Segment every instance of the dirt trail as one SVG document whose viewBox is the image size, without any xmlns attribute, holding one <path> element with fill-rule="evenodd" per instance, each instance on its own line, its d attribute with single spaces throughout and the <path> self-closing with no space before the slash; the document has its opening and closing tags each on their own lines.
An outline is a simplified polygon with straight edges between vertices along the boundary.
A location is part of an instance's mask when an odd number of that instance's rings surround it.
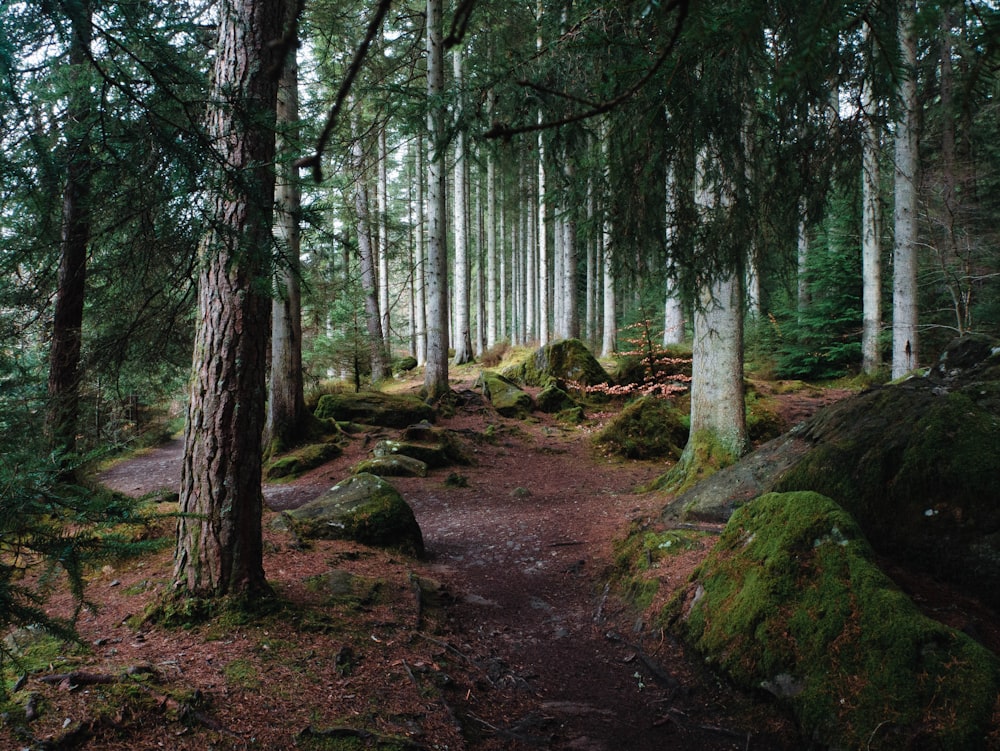
<svg viewBox="0 0 1000 751">
<path fill-rule="evenodd" d="M 466 748 L 483 750 L 543 748 L 585 751 L 696 749 L 796 748 L 794 736 L 785 721 L 708 677 L 667 635 L 634 618 L 604 587 L 614 540 L 621 537 L 632 520 L 655 515 L 663 500 L 654 495 L 635 495 L 633 487 L 663 472 L 663 464 L 614 463 L 593 454 L 587 428 L 562 427 L 544 415 L 525 422 L 505 420 L 484 409 L 471 409 L 438 423 L 465 436 L 475 458 L 474 465 L 437 471 L 427 478 L 392 478 L 417 515 L 427 550 L 426 575 L 443 582 L 456 601 L 447 609 L 454 643 L 486 672 L 477 688 L 456 699 L 455 712 L 464 718 Z M 177 486 L 182 448 L 178 440 L 106 472 L 101 479 L 110 486 L 132 494 Z M 370 448 L 369 441 L 354 440 L 343 457 L 290 484 L 266 486 L 265 501 L 274 510 L 300 505 L 347 475 L 347 468 Z M 664 570 L 660 576 L 680 582 L 694 563 L 678 558 L 676 574 Z M 450 472 L 459 472 L 466 487 L 444 482 Z M 498 438 L 480 439 L 489 424 Z"/>
</svg>

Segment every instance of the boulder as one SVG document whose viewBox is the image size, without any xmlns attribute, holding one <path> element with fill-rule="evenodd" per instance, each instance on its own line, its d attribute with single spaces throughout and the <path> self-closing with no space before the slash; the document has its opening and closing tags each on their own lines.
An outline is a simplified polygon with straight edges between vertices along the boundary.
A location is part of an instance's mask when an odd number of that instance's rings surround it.
<svg viewBox="0 0 1000 751">
<path fill-rule="evenodd" d="M 426 477 L 428 466 L 424 461 L 401 454 L 375 457 L 360 462 L 351 469 L 353 474 L 368 473 L 383 477 L 397 476 Z"/>
<path fill-rule="evenodd" d="M 504 369 L 500 374 L 511 381 L 537 387 L 543 387 L 554 380 L 563 384 L 574 383 L 583 386 L 589 386 L 610 382 L 611 378 L 582 341 L 575 339 L 567 339 L 555 342 L 540 348 L 527 360 Z"/>
<path fill-rule="evenodd" d="M 535 396 L 535 405 L 539 411 L 551 414 L 580 407 L 576 401 L 563 389 L 555 382 L 555 381 L 551 381 Z"/>
<path fill-rule="evenodd" d="M 435 418 L 434 409 L 416 396 L 404 394 L 390 394 L 378 392 L 325 394 L 320 398 L 314 414 L 319 418 L 353 422 L 370 425 L 399 428 L 425 420 L 431 423 Z"/>
<path fill-rule="evenodd" d="M 688 416 L 680 411 L 672 402 L 652 396 L 643 396 L 627 404 L 622 411 L 607 424 L 595 438 L 595 443 L 611 453 L 632 459 L 678 458 L 688 438 Z"/>
<path fill-rule="evenodd" d="M 767 491 L 813 490 L 831 498 L 852 514 L 879 552 L 902 565 L 927 572 L 964 587 L 994 606 L 1000 606 L 1000 438 L 1000 346 L 992 340 L 972 336 L 955 341 L 930 372 L 848 398 L 824 408 L 806 422 L 674 500 L 663 512 L 664 521 L 691 519 L 725 521 L 738 505 Z"/>
<path fill-rule="evenodd" d="M 397 549 L 414 556 L 422 556 L 424 549 L 421 531 L 411 508 L 392 485 L 374 474 L 362 473 L 346 479 L 312 501 L 296 509 L 284 512 L 279 518 L 288 525 L 303 539 L 341 539 L 352 540 L 365 545 Z"/>
<path fill-rule="evenodd" d="M 520 418 L 525 416 L 533 409 L 533 401 L 531 396 L 509 379 L 494 372 L 483 370 L 477 382 L 477 386 L 482 388 L 484 395 L 500 415 L 507 417 Z"/>
<path fill-rule="evenodd" d="M 767 690 L 792 710 L 804 734 L 820 748 L 939 749 L 986 749 L 1000 686 L 1000 659 L 965 634 L 926 617 L 877 567 L 872 550 L 853 518 L 831 500 L 813 492 L 764 495 L 737 510 L 706 559 L 665 609 L 667 621 L 714 666 L 745 688 Z"/>
<path fill-rule="evenodd" d="M 342 449 L 339 444 L 327 442 L 303 446 L 274 458 L 267 462 L 264 468 L 264 475 L 267 480 L 292 479 L 341 455 Z"/>
</svg>

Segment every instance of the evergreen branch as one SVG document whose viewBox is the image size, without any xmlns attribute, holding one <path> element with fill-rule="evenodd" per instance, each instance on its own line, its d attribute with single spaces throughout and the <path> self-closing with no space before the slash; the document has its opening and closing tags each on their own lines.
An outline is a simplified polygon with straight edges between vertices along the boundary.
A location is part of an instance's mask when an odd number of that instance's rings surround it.
<svg viewBox="0 0 1000 751">
<path fill-rule="evenodd" d="M 447 36 L 443 41 L 443 49 L 448 50 L 460 43 L 465 35 L 476 1 L 477 0 L 462 0 L 454 14 L 451 27 Z"/>
<path fill-rule="evenodd" d="M 545 121 L 517 127 L 513 127 L 497 121 L 482 137 L 489 139 L 500 138 L 508 139 L 515 135 L 557 128 L 605 114 L 619 106 L 639 92 L 656 74 L 665 62 L 675 47 L 681 32 L 688 10 L 689 0 L 673 0 L 665 8 L 666 14 L 676 9 L 678 14 L 672 35 L 665 47 L 649 70 L 634 84 L 622 94 L 594 106 L 590 109 L 575 113 L 556 120 Z M 575 99 L 569 94 L 560 94 L 566 98 Z"/>
<path fill-rule="evenodd" d="M 294 166 L 298 168 L 312 167 L 315 183 L 323 182 L 322 165 L 322 157 L 344 103 L 367 55 L 368 50 L 376 37 L 391 6 L 393 0 L 381 0 L 372 17 L 363 40 L 357 49 L 338 90 L 326 123 L 318 139 L 315 154 L 295 161 Z"/>
</svg>

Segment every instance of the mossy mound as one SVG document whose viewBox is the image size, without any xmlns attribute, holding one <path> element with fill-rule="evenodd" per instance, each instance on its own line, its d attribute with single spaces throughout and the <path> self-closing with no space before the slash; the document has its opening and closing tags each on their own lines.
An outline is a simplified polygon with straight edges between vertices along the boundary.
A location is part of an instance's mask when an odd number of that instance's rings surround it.
<svg viewBox="0 0 1000 751">
<path fill-rule="evenodd" d="M 669 458 L 677 460 L 689 436 L 688 415 L 679 411 L 672 402 L 654 397 L 644 396 L 629 403 L 594 439 L 597 445 L 614 454 L 633 459 Z"/>
<path fill-rule="evenodd" d="M 521 418 L 527 415 L 532 410 L 534 403 L 531 396 L 510 379 L 491 371 L 483 370 L 475 386 L 482 389 L 484 395 L 489 401 L 498 414 L 506 417 Z"/>
<path fill-rule="evenodd" d="M 424 420 L 434 422 L 435 410 L 415 395 L 374 392 L 324 394 L 320 397 L 314 414 L 320 418 L 387 427 L 401 428 Z"/>
<path fill-rule="evenodd" d="M 964 634 L 923 616 L 875 565 L 871 549 L 851 516 L 831 500 L 812 492 L 765 495 L 736 511 L 710 554 L 664 611 L 667 621 L 712 664 L 744 687 L 766 689 L 790 707 L 805 733 L 824 748 L 935 749 L 985 749 L 1000 691 L 1000 659 Z"/>
<path fill-rule="evenodd" d="M 535 405 L 538 410 L 545 413 L 552 414 L 577 408 L 580 406 L 566 391 L 553 381 L 548 384 L 539 392 L 535 398 Z"/>
<path fill-rule="evenodd" d="M 316 499 L 298 508 L 283 513 L 279 518 L 280 522 L 288 525 L 303 539 L 347 539 L 371 546 L 397 549 L 418 557 L 423 556 L 424 548 L 422 534 L 411 508 L 391 484 L 373 474 L 361 473 L 344 480 Z"/>
<path fill-rule="evenodd" d="M 341 446 L 335 443 L 307 444 L 271 460 L 264 466 L 264 475 L 267 480 L 292 479 L 341 455 L 342 451 Z"/>
<path fill-rule="evenodd" d="M 540 348 L 530 357 L 518 364 L 509 366 L 501 371 L 501 375 L 512 382 L 538 387 L 544 387 L 554 380 L 563 383 L 574 383 L 584 386 L 589 386 L 610 382 L 611 378 L 583 342 L 577 339 L 567 339 L 555 342 Z"/>
</svg>

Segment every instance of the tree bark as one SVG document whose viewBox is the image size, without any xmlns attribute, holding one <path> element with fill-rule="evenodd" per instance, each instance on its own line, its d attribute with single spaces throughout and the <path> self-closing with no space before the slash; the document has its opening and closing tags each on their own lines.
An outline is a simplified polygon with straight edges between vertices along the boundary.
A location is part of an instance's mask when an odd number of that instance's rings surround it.
<svg viewBox="0 0 1000 751">
<path fill-rule="evenodd" d="M 455 349 L 454 364 L 459 365 L 472 361 L 473 357 L 471 330 L 470 285 L 467 201 L 467 189 L 466 172 L 467 166 L 465 134 L 460 126 L 456 134 L 454 177 L 454 204 L 453 208 L 455 253 L 455 330 L 454 345 Z M 463 84 L 463 70 L 462 47 L 458 44 L 453 53 L 454 84 L 460 98 Z M 459 99 L 458 116 L 461 117 L 461 99 Z"/>
<path fill-rule="evenodd" d="M 497 342 L 498 269 L 497 254 L 497 205 L 495 163 L 493 155 L 489 154 L 487 158 L 487 176 L 486 245 L 486 348 L 492 348 Z"/>
<path fill-rule="evenodd" d="M 919 364 L 918 347 L 917 271 L 918 267 L 916 197 L 917 151 L 916 41 L 913 26 L 915 13 L 913 0 L 904 0 L 899 7 L 898 29 L 901 58 L 901 76 L 899 86 L 900 117 L 896 125 L 894 187 L 893 323 L 892 378 L 899 378 L 917 368 Z"/>
<path fill-rule="evenodd" d="M 355 220 L 357 224 L 358 248 L 368 341 L 372 385 L 389 376 L 389 366 L 385 351 L 376 275 L 376 262 L 372 240 L 372 226 L 364 150 L 355 115 L 352 119 L 352 142 L 351 147 L 354 184 L 354 200 Z"/>
<path fill-rule="evenodd" d="M 880 232 L 880 180 L 879 157 L 880 140 L 875 117 L 877 105 L 868 72 L 862 85 L 862 202 L 862 306 L 863 310 L 862 339 L 862 371 L 872 375 L 881 365 L 881 352 L 879 342 L 882 321 L 881 312 L 881 255 Z"/>
<path fill-rule="evenodd" d="M 199 305 L 191 389 L 186 425 L 175 560 L 175 587 L 196 595 L 217 596 L 232 594 L 255 596 L 268 592 L 262 561 L 261 441 L 264 416 L 266 363 L 271 304 L 270 297 L 275 141 L 274 126 L 278 80 L 282 63 L 275 40 L 285 20 L 283 0 L 229 0 L 222 4 L 208 124 L 209 140 L 217 145 L 223 169 L 210 200 L 211 225 L 200 247 Z"/>
<path fill-rule="evenodd" d="M 426 280 L 426 235 L 425 168 L 423 154 L 423 138 L 419 134 L 416 139 L 415 160 L 416 203 L 414 268 L 413 273 L 415 292 L 415 309 L 416 351 L 415 356 L 419 365 L 424 366 L 427 360 L 427 323 Z"/>
<path fill-rule="evenodd" d="M 302 337 L 300 271 L 300 234 L 301 190 L 293 155 L 298 143 L 298 73 L 296 45 L 292 44 L 286 58 L 279 85 L 277 115 L 279 134 L 276 147 L 278 165 L 275 190 L 277 218 L 275 229 L 283 264 L 276 275 L 277 287 L 272 306 L 271 359 L 270 383 L 264 443 L 267 451 L 291 445 L 301 436 L 306 415 L 302 366 Z"/>
<path fill-rule="evenodd" d="M 610 173 L 610 138 L 606 122 L 602 128 L 602 162 L 604 173 L 604 188 L 603 217 L 601 239 L 603 303 L 602 314 L 602 357 L 609 357 L 614 353 L 616 346 L 617 330 L 616 307 L 616 289 L 613 258 L 611 249 L 613 228 L 610 203 L 610 190 L 608 184 Z"/>
<path fill-rule="evenodd" d="M 66 178 L 63 194 L 59 268 L 53 317 L 52 340 L 49 356 L 47 431 L 53 449 L 68 453 L 75 451 L 80 394 L 80 367 L 88 250 L 91 224 L 90 206 L 93 166 L 89 133 L 92 108 L 90 88 L 85 79 L 89 62 L 92 32 L 92 9 L 89 1 L 77 3 L 71 15 L 71 40 L 69 54 L 69 76 L 73 84 L 67 105 L 67 122 L 65 130 L 67 161 L 65 168 Z"/>
<path fill-rule="evenodd" d="M 684 337 L 684 315 L 680 292 L 670 269 L 668 268 L 665 290 L 663 344 L 665 346 L 682 343 Z M 676 180 L 673 165 L 667 167 L 665 183 L 665 191 L 667 204 L 666 211 L 666 245 L 668 254 L 672 252 L 672 247 L 676 238 Z"/>
<path fill-rule="evenodd" d="M 428 187 L 427 223 L 428 229 L 426 281 L 427 292 L 427 359 L 423 392 L 427 400 L 436 400 L 449 391 L 448 376 L 448 298 L 445 197 L 446 191 L 445 166 L 445 112 L 442 100 L 443 86 L 443 69 L 442 14 L 441 0 L 427 0 L 427 91 L 429 106 L 427 116 L 428 135 L 431 149 L 427 165 Z"/>
<path fill-rule="evenodd" d="M 383 347 L 387 357 L 391 350 L 389 261 L 388 224 L 388 191 L 387 168 L 388 154 L 385 125 L 381 124 L 378 130 L 378 169 L 376 195 L 378 238 L 377 246 L 379 306 Z"/>
</svg>

